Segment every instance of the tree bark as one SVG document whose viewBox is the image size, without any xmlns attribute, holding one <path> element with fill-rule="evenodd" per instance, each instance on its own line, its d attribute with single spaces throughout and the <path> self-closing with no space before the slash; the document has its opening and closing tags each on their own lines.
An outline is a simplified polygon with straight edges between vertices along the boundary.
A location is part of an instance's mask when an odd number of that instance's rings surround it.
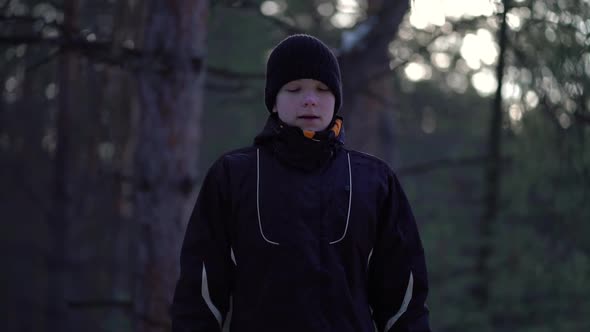
<svg viewBox="0 0 590 332">
<path fill-rule="evenodd" d="M 64 49 L 59 60 L 59 108 L 57 116 L 57 135 L 54 176 L 54 209 L 48 225 L 49 229 L 50 242 L 52 246 L 48 258 L 48 275 L 47 320 L 48 331 L 60 332 L 69 330 L 68 321 L 68 309 L 66 300 L 67 286 L 69 274 L 69 267 L 67 251 L 67 244 L 70 221 L 70 189 L 71 147 L 70 133 L 72 129 L 72 107 L 71 90 L 73 86 L 75 73 L 76 57 L 70 50 Z M 63 2 L 64 14 L 64 28 L 63 33 L 66 38 L 71 38 L 76 30 L 78 7 L 78 0 L 67 0 Z"/>
<path fill-rule="evenodd" d="M 492 112 L 490 122 L 488 141 L 488 155 L 489 163 L 485 170 L 484 180 L 485 192 L 485 206 L 483 215 L 479 225 L 480 246 L 476 258 L 476 274 L 478 277 L 478 282 L 474 290 L 474 296 L 481 310 L 486 310 L 489 305 L 490 289 L 491 277 L 489 265 L 493 250 L 493 225 L 497 218 L 500 205 L 501 181 L 501 171 L 502 161 L 501 155 L 502 133 L 503 110 L 502 105 L 502 89 L 505 65 L 505 54 L 507 46 L 507 22 L 506 15 L 509 10 L 510 0 L 503 0 L 503 11 L 501 17 L 501 24 L 498 32 L 499 46 L 499 52 L 498 63 L 496 69 L 496 74 L 498 85 L 493 102 Z"/>
<path fill-rule="evenodd" d="M 398 29 L 409 7 L 409 1 L 394 1 L 372 0 L 368 4 L 369 19 L 364 24 L 370 25 L 369 32 L 352 47 L 339 57 L 342 69 L 344 102 L 342 111 L 344 116 L 347 129 L 347 140 L 352 147 L 359 149 L 378 156 L 389 162 L 393 162 L 393 114 L 396 110 L 390 107 L 394 105 L 384 105 L 383 100 L 393 100 L 393 89 L 390 77 L 381 74 L 388 71 L 390 59 L 388 55 L 388 47 L 391 41 L 396 37 Z"/>
<path fill-rule="evenodd" d="M 137 318 L 136 331 L 163 331 L 169 329 L 168 309 L 179 272 L 179 252 L 189 215 L 192 207 L 198 168 L 198 149 L 200 141 L 200 118 L 203 98 L 204 68 L 202 61 L 205 51 L 206 18 L 209 4 L 202 0 L 147 0 L 146 21 L 142 47 L 146 52 L 158 57 L 168 65 L 162 70 L 140 70 L 137 75 L 140 109 L 134 172 L 137 182 L 134 214 L 138 224 L 137 266 L 134 301 Z"/>
</svg>

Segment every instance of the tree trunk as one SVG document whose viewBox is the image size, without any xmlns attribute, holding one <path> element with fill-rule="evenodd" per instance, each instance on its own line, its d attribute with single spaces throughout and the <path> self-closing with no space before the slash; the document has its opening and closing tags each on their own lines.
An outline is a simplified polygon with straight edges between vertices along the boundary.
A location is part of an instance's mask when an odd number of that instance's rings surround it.
<svg viewBox="0 0 590 332">
<path fill-rule="evenodd" d="M 493 249 L 493 233 L 492 229 L 498 215 L 501 187 L 501 163 L 502 121 L 503 110 L 502 107 L 502 89 L 505 65 L 505 53 L 507 46 L 507 24 L 506 15 L 509 10 L 509 0 L 503 0 L 504 9 L 501 18 L 501 25 L 498 32 L 499 46 L 500 49 L 496 74 L 498 85 L 493 103 L 488 140 L 488 149 L 489 163 L 485 170 L 485 209 L 479 225 L 480 246 L 476 258 L 476 274 L 478 277 L 478 282 L 474 291 L 474 297 L 482 311 L 489 308 L 489 293 L 491 273 L 489 265 Z"/>
<path fill-rule="evenodd" d="M 350 146 L 378 156 L 387 161 L 392 163 L 393 155 L 393 119 L 392 115 L 395 111 L 391 102 L 394 96 L 389 69 L 388 47 L 391 41 L 396 38 L 398 29 L 409 7 L 409 1 L 395 1 L 369 0 L 368 5 L 368 13 L 371 18 L 365 24 L 371 25 L 369 32 L 349 50 L 340 56 L 343 80 L 343 113 L 347 130 L 347 140 Z"/>
<path fill-rule="evenodd" d="M 59 108 L 57 116 L 57 135 L 54 176 L 54 199 L 53 212 L 48 224 L 51 247 L 48 257 L 48 272 L 47 321 L 48 331 L 60 332 L 69 330 L 68 321 L 68 310 L 66 297 L 69 274 L 69 267 L 67 251 L 67 243 L 70 220 L 70 182 L 69 178 L 71 165 L 71 145 L 70 134 L 73 126 L 71 122 L 72 114 L 72 101 L 70 93 L 75 79 L 76 58 L 71 50 L 64 49 L 59 60 Z M 78 4 L 77 0 L 65 0 L 63 4 L 64 12 L 64 28 L 63 33 L 66 38 L 71 37 L 76 29 L 77 22 Z"/>
<path fill-rule="evenodd" d="M 205 38 L 208 3 L 202 0 L 148 0 L 147 4 L 146 19 L 142 48 L 158 67 L 139 71 L 137 78 L 139 86 L 139 103 L 140 109 L 134 171 L 137 182 L 135 202 L 135 217 L 139 225 L 136 233 L 139 238 L 137 252 L 137 267 L 134 302 L 137 316 L 136 331 L 161 331 L 169 329 L 168 309 L 179 272 L 179 252 L 189 215 L 192 207 L 198 168 L 198 151 L 200 140 L 200 119 L 203 97 L 204 67 L 202 61 L 205 51 Z"/>
</svg>

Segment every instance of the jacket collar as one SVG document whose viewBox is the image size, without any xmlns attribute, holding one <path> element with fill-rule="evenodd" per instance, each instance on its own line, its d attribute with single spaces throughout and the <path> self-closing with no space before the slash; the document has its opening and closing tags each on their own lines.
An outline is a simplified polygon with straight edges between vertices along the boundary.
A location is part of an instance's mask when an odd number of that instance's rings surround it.
<svg viewBox="0 0 590 332">
<path fill-rule="evenodd" d="M 254 145 L 266 148 L 282 162 L 290 166 L 306 171 L 310 171 L 324 166 L 341 147 L 344 143 L 344 136 L 343 119 L 339 115 L 335 117 L 326 130 L 317 132 L 309 131 L 305 131 L 300 128 L 288 125 L 281 121 L 276 113 L 272 113 L 268 118 L 265 126 L 261 132 L 255 137 Z"/>
</svg>

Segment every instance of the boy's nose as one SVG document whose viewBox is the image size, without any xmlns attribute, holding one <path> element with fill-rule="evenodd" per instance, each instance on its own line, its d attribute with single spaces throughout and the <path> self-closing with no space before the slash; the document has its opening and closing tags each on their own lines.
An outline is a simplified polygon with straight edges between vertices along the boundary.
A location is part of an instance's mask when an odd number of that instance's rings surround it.
<svg viewBox="0 0 590 332">
<path fill-rule="evenodd" d="M 309 93 L 304 96 L 304 98 L 303 103 L 305 107 L 314 106 L 318 105 L 317 104 L 317 97 L 316 95 L 312 93 Z"/>
</svg>

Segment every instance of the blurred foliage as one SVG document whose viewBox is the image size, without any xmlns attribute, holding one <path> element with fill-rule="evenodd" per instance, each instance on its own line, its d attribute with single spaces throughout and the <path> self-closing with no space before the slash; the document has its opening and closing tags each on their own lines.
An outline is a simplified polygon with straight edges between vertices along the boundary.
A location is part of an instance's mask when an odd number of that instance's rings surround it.
<svg viewBox="0 0 590 332">
<path fill-rule="evenodd" d="M 395 158 L 392 167 L 398 172 L 418 219 L 427 256 L 431 282 L 429 304 L 434 331 L 473 331 L 574 332 L 590 330 L 590 238 L 590 26 L 590 2 L 582 0 L 513 0 L 508 15 L 509 30 L 503 96 L 502 171 L 500 209 L 493 228 L 489 305 L 481 309 L 474 299 L 476 251 L 480 244 L 477 230 L 484 208 L 484 178 L 496 61 L 500 3 L 492 0 L 495 11 L 487 16 L 446 17 L 445 22 L 415 27 L 408 12 L 397 36 L 392 36 L 390 52 L 395 100 L 386 109 L 395 129 L 392 141 Z M 268 115 L 263 102 L 265 60 L 271 46 L 293 31 L 315 34 L 340 51 L 371 22 L 371 1 L 356 1 L 354 18 L 335 28 L 334 16 L 347 12 L 343 0 L 276 0 L 272 17 L 263 14 L 261 8 L 271 1 L 212 0 L 209 21 L 207 60 L 208 72 L 202 130 L 201 175 L 222 152 L 250 144 Z M 58 49 L 51 45 L 0 44 L 0 72 L 3 101 L 0 105 L 0 157 L 3 167 L 2 188 L 22 188 L 0 193 L 2 208 L 12 205 L 22 213 L 5 217 L 20 221 L 0 231 L 3 251 L 24 247 L 35 252 L 23 260 L 17 255 L 10 259 L 11 271 L 30 276 L 23 298 L 44 292 L 43 252 L 49 240 L 40 234 L 45 233 L 44 211 L 50 192 L 52 149 L 55 145 L 55 114 L 57 110 L 55 58 L 46 58 Z M 81 28 L 87 36 L 93 33 L 98 40 L 109 40 L 114 31 L 114 1 L 86 1 L 82 7 Z M 0 1 L 4 15 L 32 15 L 45 18 L 37 29 L 49 37 L 56 33 L 53 24 L 60 22 L 60 2 Z M 125 130 L 112 107 L 95 116 L 102 125 L 101 142 Z M 486 51 L 474 61 L 463 47 L 469 41 L 491 37 L 491 45 L 475 44 Z M 79 100 L 81 112 L 90 109 L 97 98 L 91 86 Z M 2 37 L 24 31 L 30 25 L 1 23 Z M 41 300 L 22 300 L 16 310 L 31 306 L 39 317 L 44 305 Z M 109 84 L 92 73 L 104 65 L 88 63 L 86 77 L 95 77 L 94 87 Z M 104 322 L 106 330 L 121 330 L 122 319 L 116 317 Z M 33 326 L 38 331 L 43 321 L 40 317 Z M 33 234 L 24 246 L 23 234 Z"/>
<path fill-rule="evenodd" d="M 418 29 L 411 24 L 408 15 L 391 47 L 392 77 L 396 91 L 395 109 L 390 109 L 395 123 L 395 162 L 392 166 L 399 171 L 420 223 L 431 279 L 430 305 L 433 327 L 440 331 L 472 330 L 485 331 L 584 331 L 590 327 L 590 308 L 581 302 L 588 297 L 590 243 L 586 238 L 590 231 L 590 162 L 590 126 L 573 114 L 588 116 L 590 72 L 588 60 L 590 4 L 583 1 L 536 1 L 512 1 L 508 19 L 510 29 L 503 92 L 504 121 L 502 143 L 501 208 L 494 226 L 490 303 L 486 309 L 478 307 L 471 294 L 477 277 L 474 273 L 475 253 L 480 243 L 476 229 L 484 207 L 483 186 L 483 163 L 462 165 L 461 160 L 471 157 L 485 158 L 494 87 L 488 91 L 478 91 L 473 82 L 477 72 L 495 72 L 496 61 L 488 62 L 480 61 L 478 69 L 470 67 L 462 53 L 463 41 L 468 34 L 481 35 L 481 29 L 489 31 L 495 40 L 499 24 L 496 15 L 448 18 L 443 26 L 431 25 Z M 240 132 L 239 136 L 228 136 L 226 141 L 204 147 L 204 168 L 222 151 L 249 143 L 251 138 L 260 128 L 266 112 L 261 102 L 263 82 L 253 80 L 250 98 L 243 99 L 231 93 L 210 94 L 207 100 L 205 128 L 218 128 L 217 119 L 244 118 L 230 126 L 226 132 Z M 240 29 L 241 38 L 233 39 L 235 50 L 247 49 L 255 36 L 275 41 L 285 35 L 274 29 L 263 35 Z M 435 161 L 458 160 L 454 166 L 433 167 L 429 172 L 415 174 L 411 172 L 414 166 Z M 412 62 L 427 65 L 426 77 L 416 81 L 408 78 L 408 67 Z M 264 57 L 271 42 L 260 45 L 258 65 L 231 68 L 247 72 L 263 70 Z M 323 30 L 311 25 L 301 30 L 321 36 L 329 36 L 334 47 L 341 45 L 330 30 Z M 222 15 L 224 8 L 212 16 L 212 27 L 231 25 L 230 15 Z M 209 52 L 215 52 L 219 34 L 227 33 L 226 29 L 213 28 L 210 32 Z M 341 41 L 354 27 L 339 30 Z M 232 104 L 228 97 L 241 101 L 235 107 L 217 106 Z M 238 59 L 216 65 L 226 67 L 235 65 Z M 442 58 L 450 62 L 442 68 L 436 60 Z M 296 2 L 287 0 L 289 8 Z M 502 4 L 495 3 L 498 12 Z"/>
</svg>

